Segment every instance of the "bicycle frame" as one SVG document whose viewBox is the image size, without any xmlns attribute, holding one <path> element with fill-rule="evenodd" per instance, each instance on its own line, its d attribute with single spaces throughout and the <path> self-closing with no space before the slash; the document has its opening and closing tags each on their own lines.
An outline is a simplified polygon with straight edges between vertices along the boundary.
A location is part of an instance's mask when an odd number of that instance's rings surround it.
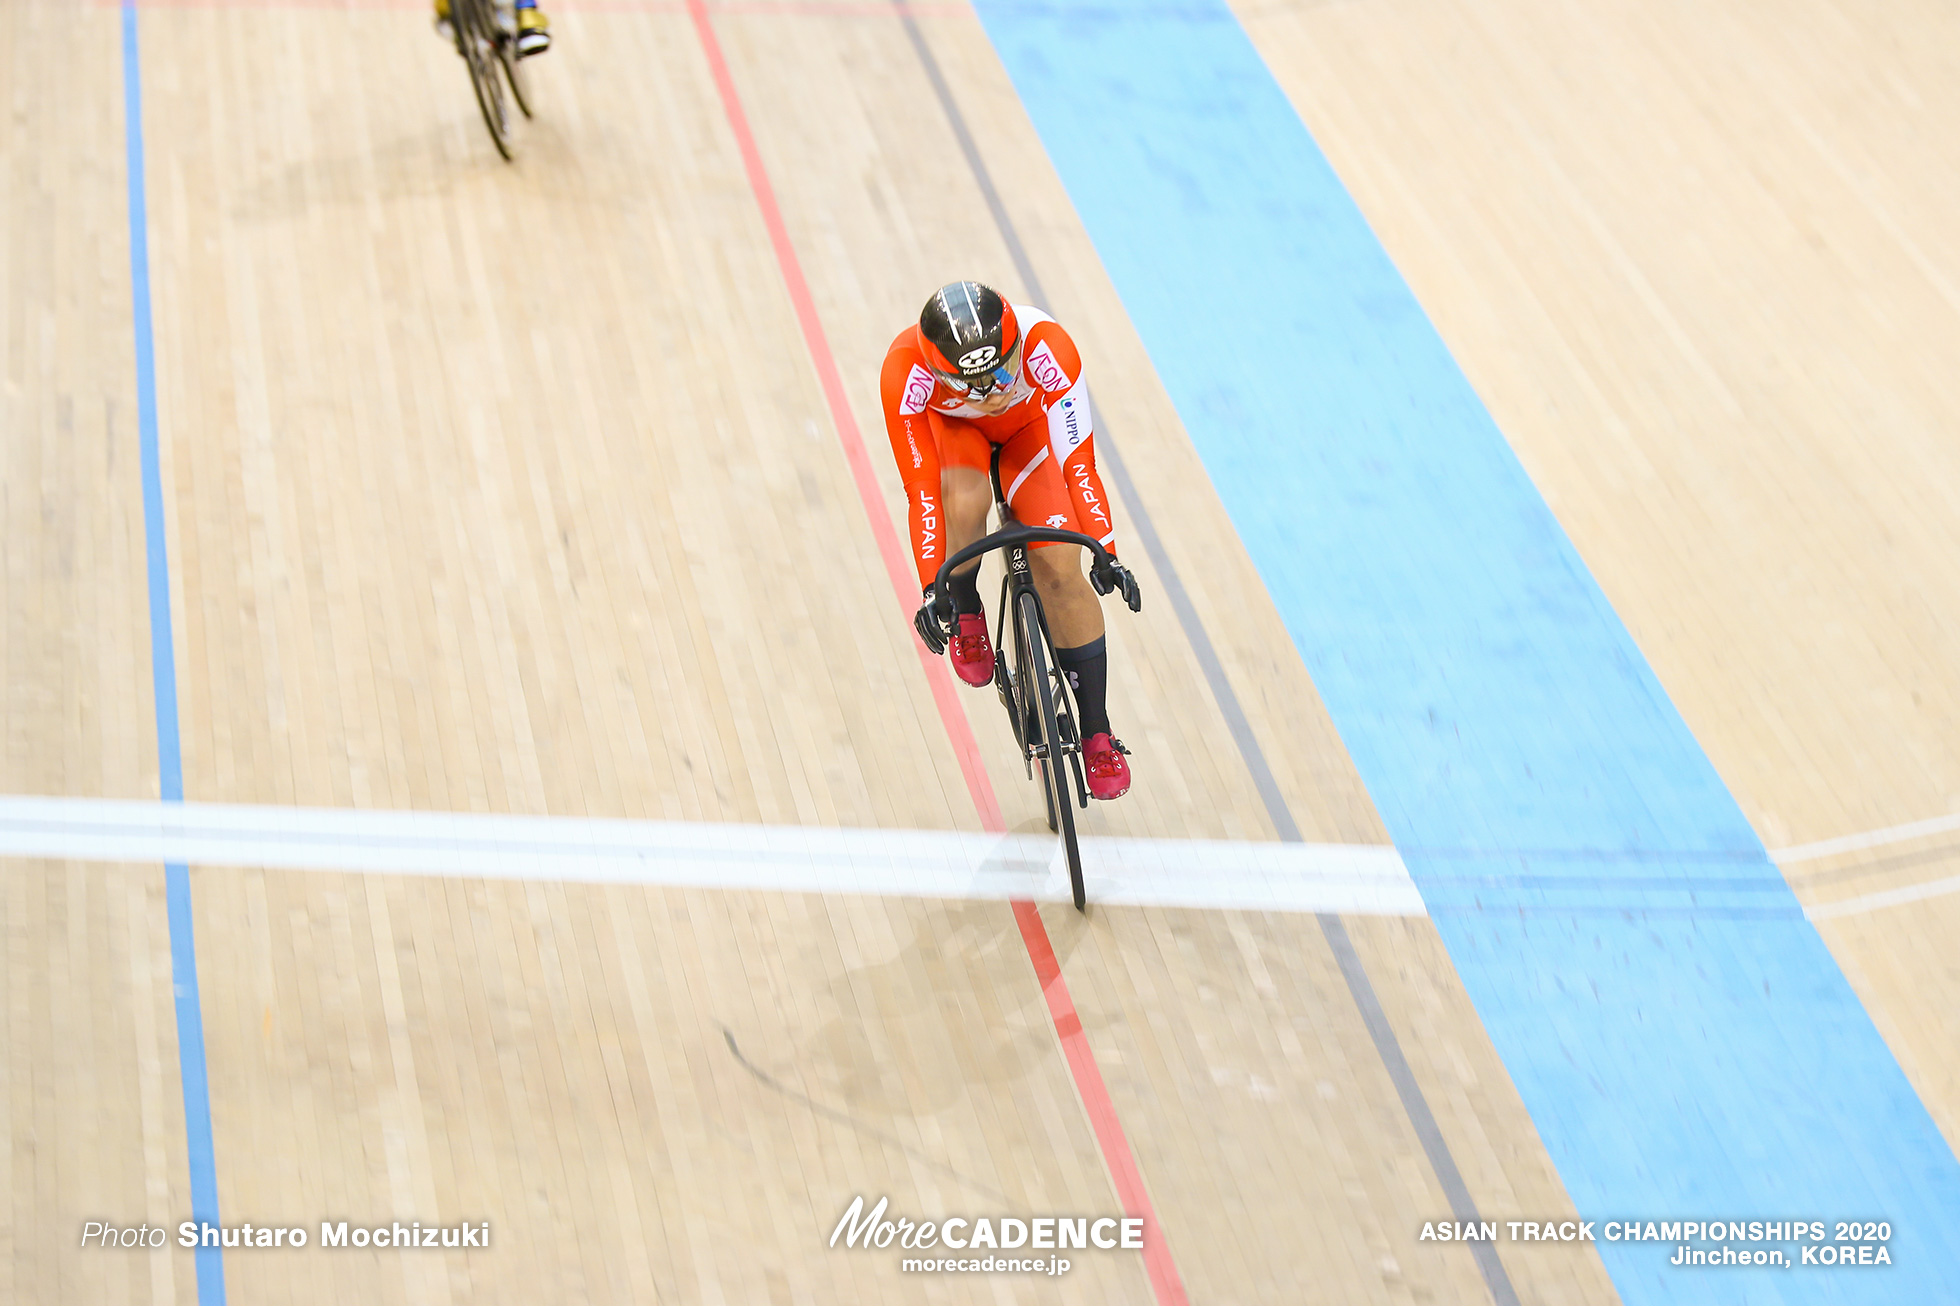
<svg viewBox="0 0 1960 1306">
<path fill-rule="evenodd" d="M 1024 525 L 1015 520 L 1000 481 L 998 448 L 994 449 L 990 477 L 1000 528 L 958 551 L 942 565 L 934 584 L 944 588 L 956 568 L 991 551 L 1004 554 L 1004 573 L 994 635 L 996 658 L 995 684 L 1022 752 L 1025 773 L 1033 779 L 1035 762 L 1048 760 L 1048 749 L 1038 730 L 1029 730 L 1027 688 L 1014 679 L 1026 669 L 1009 664 L 1018 661 L 1026 640 L 1041 639 L 1047 651 L 1046 663 L 1055 668 L 1054 644 L 1028 554 L 1029 545 L 1046 542 L 1081 546 L 1100 559 L 1111 557 L 1096 539 L 1077 532 Z M 1080 757 L 1081 742 L 1073 690 L 1057 667 L 1052 676 L 1057 718 L 1066 724 L 1061 751 L 1073 780 L 1077 806 L 1087 808 L 1089 797 Z M 1022 595 L 1031 599 L 1037 628 L 1024 632 Z"/>
<path fill-rule="evenodd" d="M 1015 732 L 1023 751 L 1024 771 L 1032 778 L 1034 761 L 1046 757 L 1046 744 L 1038 738 L 1030 738 L 1025 717 L 1026 703 L 1018 702 L 1013 679 L 1016 669 L 1025 673 L 1025 668 L 1010 669 L 1006 649 L 1022 650 L 1024 636 L 1044 639 L 1054 648 L 1038 589 L 1034 583 L 1026 544 L 1014 543 L 1002 550 L 1005 564 L 994 639 L 995 648 L 1003 653 L 996 660 L 995 685 L 1016 727 Z M 1072 736 L 1064 745 L 1065 753 L 1079 753 L 1080 743 L 1073 728 L 1075 715 L 1072 691 L 1064 675 L 1056 677 L 1059 715 L 1067 721 Z M 1023 619 L 1020 595 L 1031 597 L 1039 626 L 1033 633 L 1020 630 Z M 1014 643 L 1007 643 L 1010 620 L 1014 625 Z M 1082 802 L 1086 807 L 1086 787 L 1082 792 Z M 1005 504 L 996 504 L 1005 515 Z"/>
<path fill-rule="evenodd" d="M 955 569 L 998 549 L 1006 555 L 1001 607 L 995 634 L 995 685 L 1007 712 L 1030 779 L 1039 765 L 1049 828 L 1061 837 L 1075 908 L 1086 911 L 1086 889 L 1073 811 L 1089 803 L 1075 695 L 1058 659 L 1028 554 L 1029 545 L 1045 542 L 1075 545 L 1090 551 L 1098 564 L 1114 565 L 1114 558 L 1099 541 L 1078 532 L 1022 525 L 1014 519 L 999 479 L 999 448 L 994 449 L 990 478 L 1001 528 L 955 552 L 941 566 L 934 580 L 932 594 L 945 595 Z M 1073 776 L 1073 793 L 1063 775 Z"/>
</svg>

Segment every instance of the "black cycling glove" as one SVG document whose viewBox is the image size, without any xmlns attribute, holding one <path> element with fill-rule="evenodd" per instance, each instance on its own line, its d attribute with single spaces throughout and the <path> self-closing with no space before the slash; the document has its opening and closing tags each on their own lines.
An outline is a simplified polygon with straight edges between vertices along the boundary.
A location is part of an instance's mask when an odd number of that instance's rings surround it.
<svg viewBox="0 0 1960 1306">
<path fill-rule="evenodd" d="M 1120 591 L 1124 601 L 1132 612 L 1140 611 L 1141 601 L 1140 592 L 1136 578 L 1111 555 L 1098 556 L 1092 563 L 1089 572 L 1090 583 L 1098 595 L 1107 595 L 1114 591 Z"/>
<path fill-rule="evenodd" d="M 925 646 L 935 655 L 944 654 L 954 618 L 954 612 L 950 594 L 937 593 L 935 585 L 927 585 L 923 594 L 923 601 L 914 618 L 915 629 Z"/>
</svg>

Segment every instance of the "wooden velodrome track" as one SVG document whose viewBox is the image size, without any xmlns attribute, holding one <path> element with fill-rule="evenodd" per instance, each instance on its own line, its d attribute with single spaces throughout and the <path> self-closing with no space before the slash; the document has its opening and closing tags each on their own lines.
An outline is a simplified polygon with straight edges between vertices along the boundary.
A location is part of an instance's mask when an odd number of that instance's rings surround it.
<svg viewBox="0 0 1960 1306">
<path fill-rule="evenodd" d="M 900 504 L 874 394 L 881 349 L 933 285 L 969 274 L 1040 301 L 1077 335 L 1124 478 L 1111 485 L 1149 601 L 1138 619 L 1112 612 L 1117 728 L 1136 750 L 1136 792 L 1088 815 L 1093 834 L 1267 842 L 1384 845 L 1389 837 L 985 31 L 965 5 L 566 3 L 514 166 L 495 160 L 458 67 L 417 5 L 9 3 L 1 23 L 0 211 L 6 796 L 159 797 L 125 119 L 125 21 L 139 29 L 148 275 L 183 797 L 197 803 L 978 832 L 990 792 L 1012 831 L 1041 820 L 985 697 L 962 696 L 985 776 L 963 775 L 840 439 L 856 423 L 888 515 Z M 1503 1243 L 1495 1259 L 1415 1237 L 1467 1201 L 1487 1219 L 1566 1219 L 1574 1203 L 1427 917 L 1045 904 L 1030 935 L 1007 903 L 193 865 L 195 944 L 219 1207 L 226 1222 L 491 1222 L 490 1252 L 232 1251 L 222 1265 L 231 1301 L 1171 1301 L 1137 1255 L 1087 1254 L 1061 1279 L 901 1275 L 895 1257 L 824 1246 L 854 1194 L 915 1213 L 1116 1213 L 1121 1180 L 1026 941 L 1048 939 L 1183 1292 L 1193 1301 L 1616 1301 L 1594 1248 Z M 1960 595 L 1960 398 L 1960 138 L 1955 16 L 1940 5 L 1430 4 L 1239 4 L 1237 13 L 1765 844 L 1769 845 L 1948 1145 L 1960 1145 L 1960 833 Z M 199 1302 L 192 1256 L 79 1249 L 85 1220 L 176 1225 L 193 1207 L 170 924 L 157 864 L 15 858 L 6 861 L 0 1301 Z M 977 173 L 933 85 L 936 66 L 979 150 Z M 843 384 L 840 416 L 811 361 L 813 328 Z"/>
</svg>

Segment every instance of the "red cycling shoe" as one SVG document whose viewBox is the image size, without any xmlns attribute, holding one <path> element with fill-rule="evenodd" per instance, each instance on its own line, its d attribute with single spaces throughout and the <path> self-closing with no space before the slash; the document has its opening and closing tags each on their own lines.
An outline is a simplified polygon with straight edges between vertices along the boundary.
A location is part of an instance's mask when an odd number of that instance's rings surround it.
<svg viewBox="0 0 1960 1306">
<path fill-rule="evenodd" d="M 949 655 L 956 673 L 968 685 L 976 687 L 985 686 L 993 680 L 995 673 L 995 654 L 991 646 L 984 613 L 958 615 L 949 644 Z"/>
<path fill-rule="evenodd" d="M 1106 732 L 1089 736 L 1082 747 L 1086 783 L 1092 797 L 1099 800 L 1112 800 L 1120 797 L 1129 790 L 1131 778 L 1125 755 L 1127 751 L 1118 739 Z"/>
</svg>

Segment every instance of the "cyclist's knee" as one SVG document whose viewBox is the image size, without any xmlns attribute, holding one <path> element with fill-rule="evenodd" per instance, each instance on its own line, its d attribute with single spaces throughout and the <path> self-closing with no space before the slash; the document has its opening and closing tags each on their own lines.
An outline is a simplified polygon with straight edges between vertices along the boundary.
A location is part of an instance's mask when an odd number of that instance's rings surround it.
<svg viewBox="0 0 1960 1306">
<path fill-rule="evenodd" d="M 1077 584 L 1087 587 L 1087 580 L 1082 570 L 1079 549 L 1065 545 L 1031 549 L 1028 555 L 1036 583 L 1044 588 L 1065 589 Z"/>
<path fill-rule="evenodd" d="M 964 467 L 951 467 L 942 472 L 941 491 L 949 526 L 956 536 L 979 533 L 984 527 L 987 514 L 993 503 L 990 479 L 983 473 Z"/>
</svg>

